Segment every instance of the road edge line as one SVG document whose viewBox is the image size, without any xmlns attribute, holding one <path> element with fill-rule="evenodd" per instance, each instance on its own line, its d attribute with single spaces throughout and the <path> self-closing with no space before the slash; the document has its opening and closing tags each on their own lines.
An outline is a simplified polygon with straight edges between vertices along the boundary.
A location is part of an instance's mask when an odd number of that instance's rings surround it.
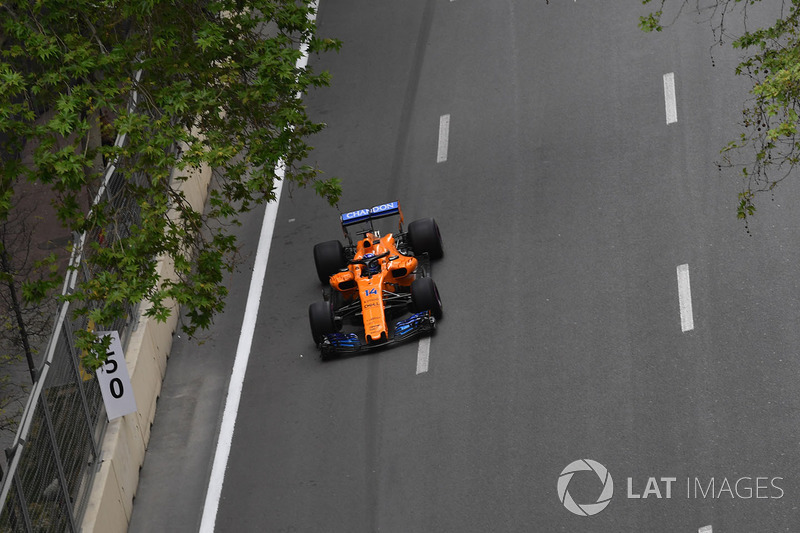
<svg viewBox="0 0 800 533">
<path fill-rule="evenodd" d="M 275 201 L 267 204 L 262 225 L 241 331 L 225 404 L 224 412 L 204 505 L 199 532 L 210 533 L 214 531 L 225 474 L 232 444 L 233 435 L 245 376 L 250 354 L 272 240 L 278 212 L 285 173 L 282 160 L 275 168 L 277 183 L 275 190 Z M 301 56 L 296 63 L 296 68 L 304 69 L 308 62 L 308 42 L 303 42 L 300 47 Z M 310 5 L 312 9 L 308 19 L 314 24 L 318 10 L 318 0 L 313 0 Z"/>
</svg>

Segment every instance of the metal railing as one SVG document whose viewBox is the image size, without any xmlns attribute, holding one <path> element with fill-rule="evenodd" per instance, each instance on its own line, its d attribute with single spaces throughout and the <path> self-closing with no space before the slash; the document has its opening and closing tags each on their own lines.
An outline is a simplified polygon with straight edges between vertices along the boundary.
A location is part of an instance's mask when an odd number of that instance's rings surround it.
<svg viewBox="0 0 800 533">
<path fill-rule="evenodd" d="M 84 371 L 74 341 L 76 332 L 95 329 L 85 316 L 74 316 L 70 302 L 59 305 L 43 362 L 26 404 L 15 439 L 6 453 L 8 465 L 0 486 L 0 532 L 79 531 L 81 518 L 87 507 L 93 479 L 99 467 L 102 438 L 108 423 L 102 398 L 95 374 Z M 122 176 L 115 161 L 106 166 L 103 183 L 92 205 L 97 206 L 103 199 L 116 214 L 114 226 L 76 237 L 62 294 L 70 294 L 81 280 L 89 280 L 92 274 L 83 254 L 88 242 L 101 242 L 105 245 L 112 245 L 116 239 L 129 234 L 129 228 L 140 222 L 138 206 L 120 193 L 126 181 L 145 181 L 143 176 Z M 132 303 L 126 306 L 126 316 L 115 323 L 102 325 L 102 329 L 119 331 L 124 345 L 136 325 L 138 304 Z M 136 108 L 138 97 L 134 90 L 129 103 L 129 112 Z M 121 147 L 127 142 L 124 134 L 116 138 L 115 144 Z M 134 77 L 138 81 L 141 75 L 140 70 Z"/>
</svg>

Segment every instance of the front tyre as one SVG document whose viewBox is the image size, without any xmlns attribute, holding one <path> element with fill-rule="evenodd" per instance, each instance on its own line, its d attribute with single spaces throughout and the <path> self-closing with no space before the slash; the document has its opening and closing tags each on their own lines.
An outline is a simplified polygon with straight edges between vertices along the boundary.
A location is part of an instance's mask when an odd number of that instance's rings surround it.
<svg viewBox="0 0 800 533">
<path fill-rule="evenodd" d="M 415 312 L 430 311 L 434 318 L 439 319 L 442 317 L 442 305 L 438 290 L 435 283 L 432 278 L 418 278 L 412 283 L 411 290 L 411 294 L 412 306 Z"/>
<path fill-rule="evenodd" d="M 310 304 L 309 308 L 309 319 L 313 341 L 318 345 L 322 342 L 324 335 L 336 332 L 336 326 L 334 318 L 333 308 L 330 301 L 321 301 Z"/>
</svg>

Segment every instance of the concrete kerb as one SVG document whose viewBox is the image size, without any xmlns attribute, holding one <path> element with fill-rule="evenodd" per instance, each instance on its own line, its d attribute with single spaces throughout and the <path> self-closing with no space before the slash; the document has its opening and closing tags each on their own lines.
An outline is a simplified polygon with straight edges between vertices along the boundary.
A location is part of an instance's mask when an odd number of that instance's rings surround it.
<svg viewBox="0 0 800 533">
<path fill-rule="evenodd" d="M 138 411 L 110 422 L 101 449 L 101 464 L 94 480 L 86 511 L 82 520 L 81 531 L 88 533 L 123 533 L 127 531 L 139 478 L 139 471 L 143 463 L 150 436 L 150 428 L 155 418 L 157 398 L 160 394 L 174 332 L 177 326 L 179 310 L 175 308 L 167 322 L 159 322 L 144 315 L 148 307 L 143 304 L 140 309 L 137 327 L 130 337 L 125 354 Z M 176 180 L 177 186 L 184 192 L 187 202 L 196 210 L 203 210 L 206 201 L 212 173 L 211 169 L 207 167 L 187 172 L 185 181 Z M 163 258 L 157 263 L 161 279 L 172 279 L 175 275 L 171 261 Z"/>
</svg>

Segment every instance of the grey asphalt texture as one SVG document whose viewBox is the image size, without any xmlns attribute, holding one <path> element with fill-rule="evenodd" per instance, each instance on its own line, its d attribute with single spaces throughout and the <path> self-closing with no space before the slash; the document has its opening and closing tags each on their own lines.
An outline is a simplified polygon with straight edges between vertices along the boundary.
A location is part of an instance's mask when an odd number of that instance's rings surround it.
<svg viewBox="0 0 800 533">
<path fill-rule="evenodd" d="M 216 531 L 313 532 L 692 532 L 711 524 L 715 532 L 800 531 L 798 464 L 800 390 L 798 316 L 798 186 L 788 182 L 762 201 L 748 233 L 734 215 L 739 179 L 716 168 L 720 148 L 735 137 L 748 84 L 732 75 L 737 57 L 728 46 L 714 48 L 709 26 L 690 14 L 659 35 L 639 32 L 640 1 L 418 0 L 399 2 L 322 0 L 318 19 L 321 35 L 343 39 L 342 51 L 310 61 L 333 74 L 333 86 L 306 96 L 312 117 L 329 125 L 314 141 L 312 162 L 344 182 L 343 212 L 399 199 L 407 220 L 435 216 L 445 238 L 445 257 L 433 266 L 446 313 L 431 341 L 429 371 L 416 375 L 417 342 L 367 355 L 320 362 L 307 325 L 307 305 L 321 297 L 311 253 L 314 243 L 339 237 L 338 212 L 306 190 L 283 191 L 256 331 L 216 523 Z M 242 316 L 262 213 L 252 213 L 241 228 L 246 262 L 231 282 L 229 306 L 203 343 L 176 338 L 133 511 L 130 532 L 197 531 Z M 614 478 L 614 496 L 606 509 L 590 518 L 572 515 L 560 502 L 556 483 L 567 464 L 586 457 L 603 464 Z M 695 329 L 681 332 L 676 266 L 689 264 Z M 569 493 L 577 503 L 594 503 L 602 487 L 595 475 L 584 471 L 570 481 Z M 678 123 L 666 124 L 662 76 L 675 72 Z M 448 161 L 436 163 L 439 116 L 451 114 Z M 675 478 L 669 499 L 664 478 Z"/>
</svg>

